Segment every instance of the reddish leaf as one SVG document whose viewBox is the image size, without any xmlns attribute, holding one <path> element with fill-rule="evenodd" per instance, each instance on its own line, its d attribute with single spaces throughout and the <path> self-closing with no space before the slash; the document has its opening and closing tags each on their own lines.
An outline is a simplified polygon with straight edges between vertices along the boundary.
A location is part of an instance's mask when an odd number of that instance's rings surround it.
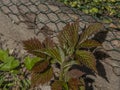
<svg viewBox="0 0 120 90">
<path fill-rule="evenodd" d="M 93 34 L 94 34 L 99 31 L 100 31 L 103 26 L 101 23 L 94 23 L 96 24 L 89 25 L 88 28 L 86 28 L 80 36 L 80 41 L 79 39 L 80 43 L 82 43 L 88 39 L 88 37 L 89 37 Z"/>
<path fill-rule="evenodd" d="M 73 69 L 68 72 L 68 76 L 72 78 L 78 78 L 85 74 L 85 73 L 77 69 Z"/>
<path fill-rule="evenodd" d="M 70 24 L 70 23 L 67 24 L 59 34 L 58 37 L 60 44 L 63 48 L 63 46 L 70 47 L 75 47 L 78 41 L 78 36 L 79 22 L 77 21 L 75 22 Z"/>
<path fill-rule="evenodd" d="M 77 58 L 78 56 L 79 58 L 80 63 L 81 63 L 92 70 L 96 72 L 97 72 L 96 65 L 96 60 L 94 56 L 91 52 L 83 50 L 80 50 L 76 51 Z"/>
<path fill-rule="evenodd" d="M 28 51 L 28 53 L 30 53 L 37 56 L 41 57 L 41 58 L 45 57 L 45 54 L 38 52 L 34 51 L 37 50 L 44 48 L 44 46 L 39 40 L 35 38 L 31 38 L 31 39 L 23 41 L 24 49 Z"/>
<path fill-rule="evenodd" d="M 48 68 L 49 64 L 49 60 L 44 60 L 44 61 L 36 63 L 32 69 L 32 73 L 33 72 L 39 73 L 44 71 Z"/>
<path fill-rule="evenodd" d="M 76 78 L 70 78 L 68 82 L 68 84 L 71 89 L 72 90 L 79 90 L 79 87 L 81 84 L 80 80 Z"/>
<path fill-rule="evenodd" d="M 51 88 L 51 90 L 63 90 L 62 87 L 62 81 L 59 81 L 57 80 L 53 82 Z"/>
<path fill-rule="evenodd" d="M 44 50 L 46 48 L 52 48 L 56 45 L 55 44 L 51 38 L 47 37 L 42 43 L 37 39 L 36 38 L 32 38 L 28 40 L 23 41 L 24 49 L 28 51 L 28 53 L 30 53 L 37 56 L 44 58 L 47 56 L 43 53 L 37 51 L 40 50 Z"/>
<path fill-rule="evenodd" d="M 31 86 L 33 87 L 37 86 L 41 84 L 42 85 L 50 81 L 53 76 L 53 69 L 51 68 L 41 73 L 34 73 L 33 71 L 31 78 Z"/>
<path fill-rule="evenodd" d="M 43 41 L 43 45 L 44 44 L 46 48 L 53 48 L 55 45 L 54 41 L 49 37 L 48 37 Z"/>
</svg>

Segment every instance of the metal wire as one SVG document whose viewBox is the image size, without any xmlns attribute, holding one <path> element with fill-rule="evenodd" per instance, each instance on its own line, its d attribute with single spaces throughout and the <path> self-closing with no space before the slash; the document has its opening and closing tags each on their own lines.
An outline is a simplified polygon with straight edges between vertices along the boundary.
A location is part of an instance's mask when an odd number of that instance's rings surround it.
<svg viewBox="0 0 120 90">
<path fill-rule="evenodd" d="M 39 27 L 39 29 L 46 25 L 50 27 L 54 30 L 58 31 L 62 28 L 60 27 L 63 26 L 68 22 L 73 21 L 78 18 L 81 17 L 84 19 L 83 17 L 83 13 L 79 12 L 81 11 L 75 10 L 73 9 L 75 8 L 67 7 L 64 5 L 55 1 L 56 0 L 1 0 L 0 3 L 0 10 L 10 18 L 14 23 L 18 24 L 22 22 L 26 23 L 29 27 L 30 28 L 36 28 L 32 26 L 38 25 L 37 26 L 38 29 Z M 83 21 L 87 20 L 87 19 L 83 20 L 80 21 Z M 74 15 L 75 13 L 76 15 L 76 16 Z M 90 20 L 86 21 L 88 22 Z"/>
<path fill-rule="evenodd" d="M 10 18 L 13 23 L 18 24 L 23 23 L 27 25 L 29 29 L 34 30 L 37 35 L 38 33 L 42 31 L 48 33 L 48 31 L 44 27 L 48 26 L 50 28 L 50 32 L 52 30 L 56 32 L 60 31 L 65 24 L 69 22 L 71 22 L 79 18 L 80 22 L 80 27 L 81 29 L 84 28 L 85 24 L 87 24 L 92 23 L 97 21 L 90 16 L 85 14 L 78 10 L 65 5 L 61 3 L 56 1 L 57 0 L 0 0 L 0 11 L 2 12 Z M 106 42 L 108 46 L 109 45 L 113 48 L 105 49 L 109 52 L 116 52 L 118 56 L 119 54 L 120 56 L 120 46 L 115 47 L 115 45 L 111 42 L 116 41 L 120 42 L 120 38 L 119 35 L 117 35 L 120 31 L 116 31 L 116 30 L 113 31 L 109 30 L 109 34 L 110 32 L 112 36 L 115 36 L 110 39 L 106 39 L 105 44 Z M 118 60 L 120 60 L 117 56 L 113 57 L 112 55 L 113 59 Z M 109 37 L 111 37 L 110 35 Z"/>
</svg>

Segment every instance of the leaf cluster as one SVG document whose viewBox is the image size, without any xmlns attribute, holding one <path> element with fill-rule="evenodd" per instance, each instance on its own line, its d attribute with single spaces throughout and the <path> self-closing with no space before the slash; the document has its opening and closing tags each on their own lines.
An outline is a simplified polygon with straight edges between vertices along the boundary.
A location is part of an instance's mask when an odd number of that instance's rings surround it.
<svg viewBox="0 0 120 90">
<path fill-rule="evenodd" d="M 19 70 L 20 70 L 20 61 L 16 59 L 14 59 L 16 58 L 8 54 L 9 52 L 8 50 L 4 50 L 0 49 L 0 89 L 5 90 L 11 89 L 11 90 L 15 89 L 19 90 L 21 88 L 23 90 L 27 89 L 29 87 L 30 83 L 31 82 L 27 79 L 23 79 L 25 80 L 20 79 L 19 76 L 22 76 L 22 72 L 21 74 Z"/>
<path fill-rule="evenodd" d="M 73 69 L 72 66 L 75 65 L 83 66 L 83 65 L 90 69 L 91 69 L 92 72 L 97 73 L 96 65 L 96 61 L 95 57 L 92 52 L 88 51 L 92 48 L 95 48 L 102 45 L 100 43 L 94 40 L 90 39 L 90 36 L 100 31 L 103 26 L 101 23 L 96 23 L 92 24 L 86 28 L 83 32 L 79 34 L 79 21 L 77 20 L 73 23 L 69 23 L 57 34 L 58 43 L 57 43 L 51 39 L 53 38 L 48 37 L 42 42 L 37 39 L 38 38 L 34 38 L 27 40 L 23 41 L 23 44 L 26 51 L 27 49 L 27 52 L 32 54 L 38 56 L 39 58 L 35 60 L 35 58 L 33 59 L 28 59 L 28 58 L 25 60 L 27 68 L 30 70 L 31 70 L 31 77 L 32 87 L 34 87 L 40 84 L 42 85 L 48 82 L 54 77 L 54 82 L 50 85 L 52 86 L 52 90 L 81 90 L 81 87 L 85 85 L 84 82 L 84 81 L 81 76 L 85 74 L 85 72 L 83 72 L 77 69 Z M 56 65 L 57 63 L 59 67 L 54 68 L 53 69 L 53 65 Z M 58 68 L 60 71 L 56 73 L 54 69 Z M 28 62 L 29 64 L 26 63 Z"/>
<path fill-rule="evenodd" d="M 120 17 L 120 13 L 119 8 L 120 10 L 120 4 L 119 0 L 58 0 L 60 1 L 66 4 L 66 5 L 70 5 L 71 6 L 79 9 L 85 13 L 87 14 L 96 15 L 102 15 L 103 16 L 104 15 L 109 16 L 107 15 L 111 16 Z"/>
<path fill-rule="evenodd" d="M 0 63 L 1 61 L 0 66 L 0 70 L 3 71 L 8 71 L 12 70 L 17 67 L 18 67 L 20 63 L 19 62 L 19 61 L 14 58 L 15 57 L 9 56 L 7 51 L 4 51 L 0 49 Z"/>
</svg>

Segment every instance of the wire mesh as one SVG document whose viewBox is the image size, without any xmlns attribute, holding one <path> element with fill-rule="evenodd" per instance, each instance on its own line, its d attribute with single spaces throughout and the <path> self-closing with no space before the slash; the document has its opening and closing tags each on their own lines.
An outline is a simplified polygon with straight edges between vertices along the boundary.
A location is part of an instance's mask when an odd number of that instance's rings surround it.
<svg viewBox="0 0 120 90">
<path fill-rule="evenodd" d="M 18 24 L 23 23 L 27 25 L 29 29 L 34 30 L 37 35 L 38 33 L 44 31 L 42 32 L 48 33 L 50 34 L 47 27 L 47 31 L 45 32 L 46 27 L 47 25 L 50 29 L 51 30 L 56 31 L 56 32 L 61 30 L 64 25 L 68 22 L 71 22 L 79 18 L 80 22 L 80 27 L 81 29 L 84 28 L 85 25 L 91 23 L 95 22 L 97 21 L 90 16 L 85 14 L 78 10 L 68 6 L 65 6 L 65 5 L 61 3 L 56 1 L 57 0 L 0 0 L 0 8 L 1 12 L 2 12 L 10 18 L 13 23 Z M 107 50 L 114 60 L 120 60 L 119 56 L 120 54 L 120 31 L 114 30 L 109 30 L 108 32 L 108 36 L 107 36 L 105 41 L 103 44 L 104 48 Z"/>
<path fill-rule="evenodd" d="M 73 21 L 78 18 L 81 17 L 84 19 L 85 16 L 83 18 L 83 13 L 79 12 L 81 11 L 75 10 L 74 9 L 74 8 L 67 7 L 64 5 L 60 3 L 56 2 L 54 1 L 56 0 L 1 0 L 0 3 L 0 10 L 10 18 L 14 23 L 18 24 L 22 22 L 25 22 L 23 23 L 27 24 L 28 28 L 33 29 L 41 29 L 42 27 L 48 25 L 46 26 L 52 27 L 50 28 L 57 31 L 61 30 L 61 26 L 62 27 L 68 22 Z M 81 20 L 81 21 L 85 21 L 86 20 L 89 21 L 91 21 L 86 19 L 85 20 Z M 90 17 L 88 18 L 90 19 Z"/>
</svg>

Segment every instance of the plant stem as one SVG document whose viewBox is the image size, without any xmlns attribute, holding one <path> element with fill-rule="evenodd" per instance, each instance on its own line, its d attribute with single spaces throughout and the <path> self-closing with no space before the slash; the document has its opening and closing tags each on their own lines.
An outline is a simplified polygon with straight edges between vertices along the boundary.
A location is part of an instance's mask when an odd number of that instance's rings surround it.
<svg viewBox="0 0 120 90">
<path fill-rule="evenodd" d="M 63 81 L 64 74 L 63 65 L 64 64 L 61 64 L 60 73 L 59 80 L 62 81 Z"/>
</svg>

